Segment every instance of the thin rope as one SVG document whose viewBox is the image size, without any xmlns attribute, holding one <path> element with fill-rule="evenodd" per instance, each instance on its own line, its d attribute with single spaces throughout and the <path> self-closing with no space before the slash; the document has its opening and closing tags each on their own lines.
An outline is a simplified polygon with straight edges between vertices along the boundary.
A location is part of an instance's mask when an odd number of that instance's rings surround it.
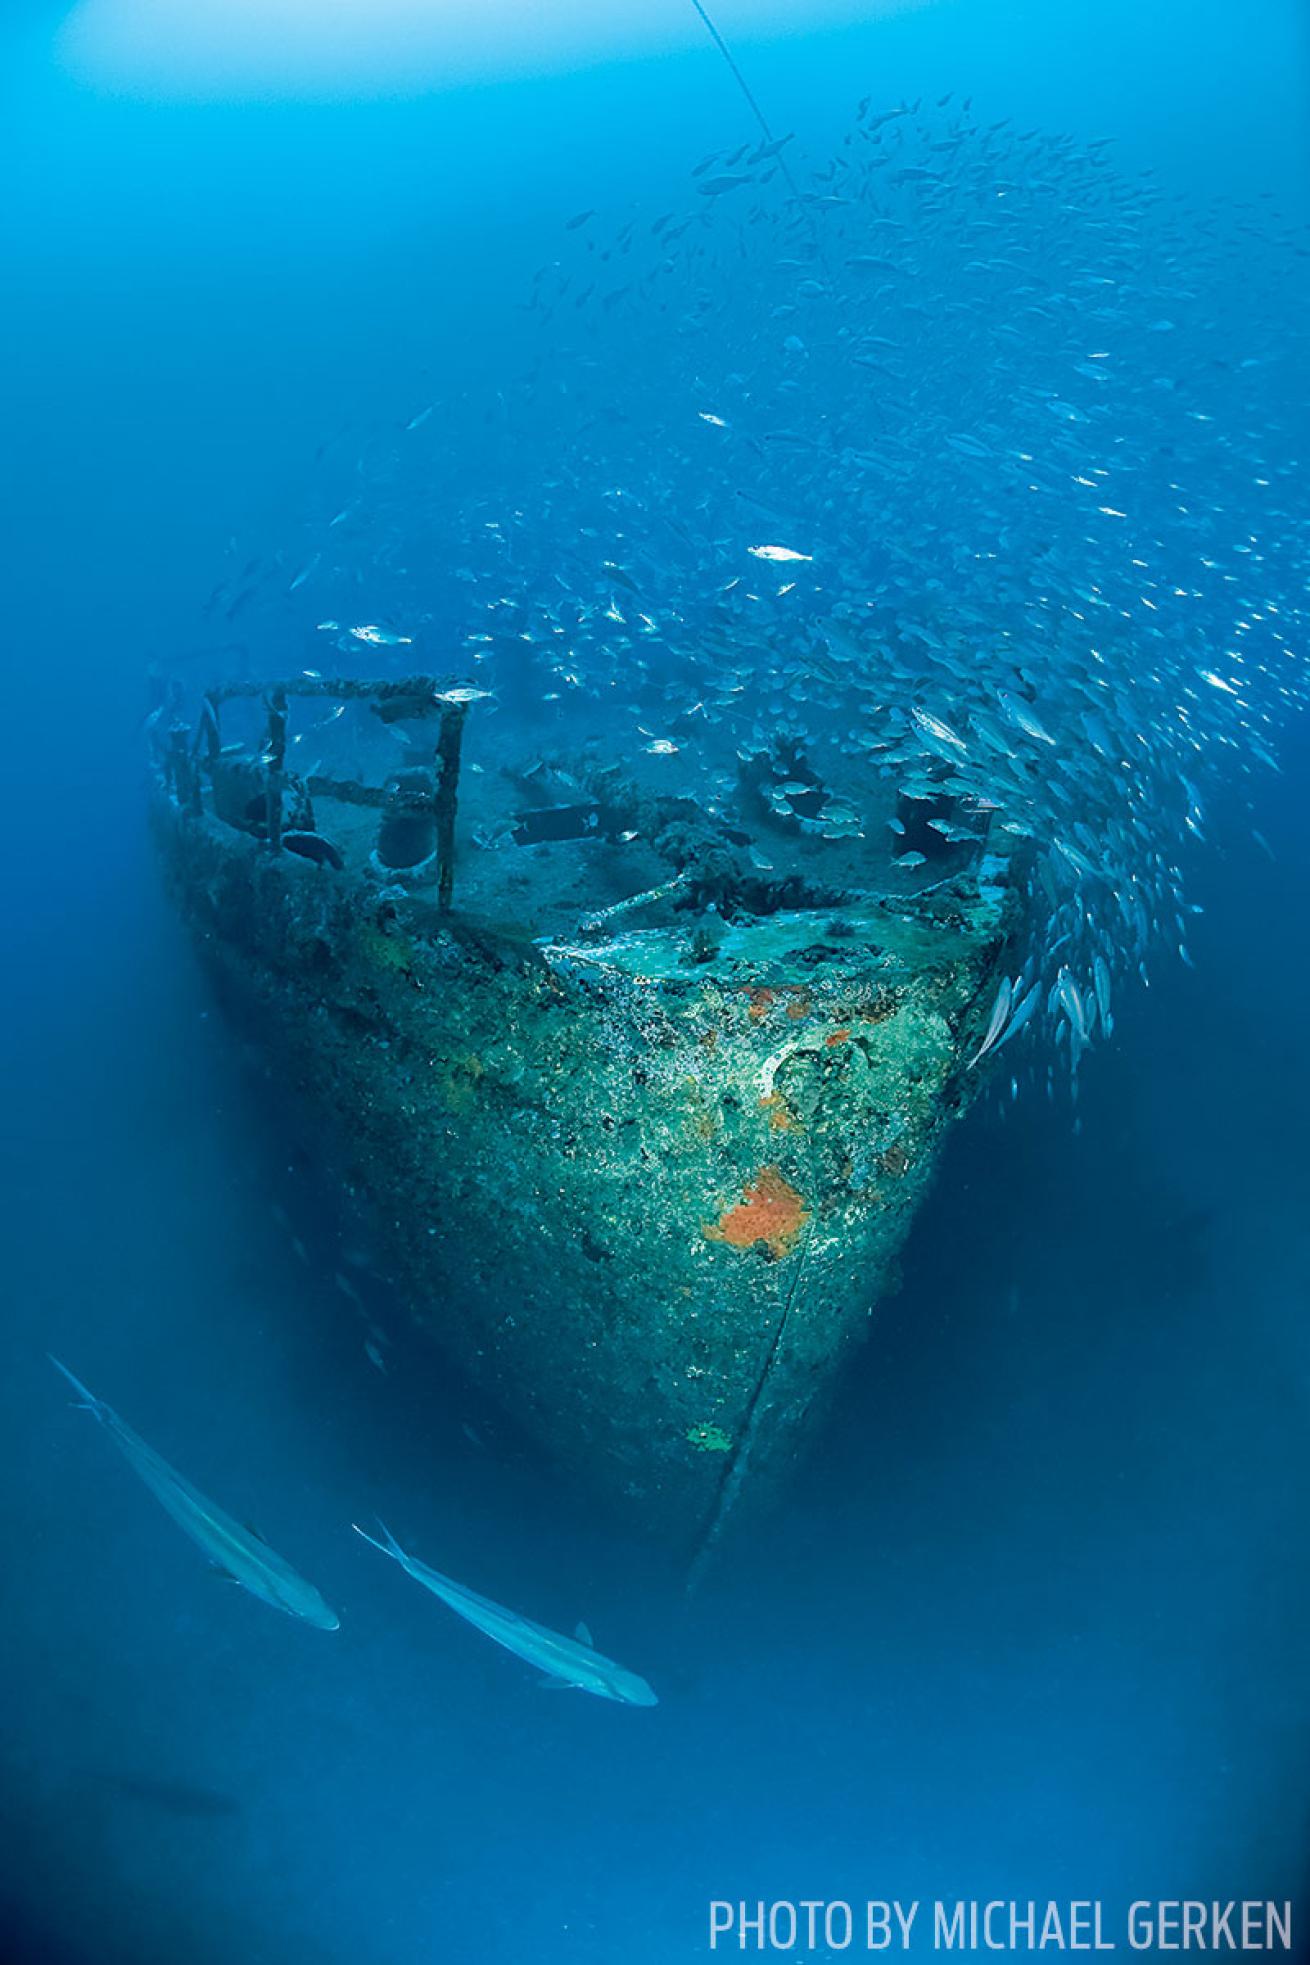
<svg viewBox="0 0 1310 1965">
<path fill-rule="evenodd" d="M 774 140 L 771 128 L 728 46 L 700 0 L 691 0 L 693 5 L 727 64 L 760 126 L 768 143 Z"/>
<path fill-rule="evenodd" d="M 729 1514 L 735 1505 L 745 1478 L 759 1424 L 762 1397 L 772 1377 L 814 1239 L 814 1219 L 812 1215 L 804 1230 L 805 1239 L 796 1272 L 791 1282 L 748 1407 L 739 1442 L 722 1479 L 711 1518 L 699 1541 L 687 1576 L 686 1591 L 689 1597 L 696 1592 L 716 1549 Z"/>
<path fill-rule="evenodd" d="M 770 125 L 725 40 L 701 0 L 690 1 L 728 67 L 760 127 L 768 144 L 775 142 Z M 776 158 L 782 174 L 793 194 L 798 195 L 797 188 L 785 159 L 780 153 Z"/>
</svg>

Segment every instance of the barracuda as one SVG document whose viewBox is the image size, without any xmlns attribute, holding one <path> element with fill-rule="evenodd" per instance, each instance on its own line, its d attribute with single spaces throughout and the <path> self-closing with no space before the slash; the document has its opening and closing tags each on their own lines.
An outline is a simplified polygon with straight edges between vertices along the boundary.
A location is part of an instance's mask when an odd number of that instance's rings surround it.
<svg viewBox="0 0 1310 1965">
<path fill-rule="evenodd" d="M 315 1588 L 250 1529 L 245 1528 L 192 1486 L 123 1421 L 114 1409 L 93 1394 L 53 1355 L 51 1361 L 77 1393 L 79 1404 L 102 1424 L 134 1471 L 165 1510 L 225 1575 L 262 1601 L 321 1630 L 336 1630 L 340 1621 Z"/>
<path fill-rule="evenodd" d="M 580 1624 L 575 1638 L 570 1639 L 485 1598 L 431 1568 L 405 1551 L 381 1522 L 381 1541 L 354 1523 L 355 1533 L 397 1562 L 408 1575 L 495 1642 L 542 1671 L 551 1681 L 620 1703 L 651 1708 L 659 1702 L 647 1681 L 595 1650 L 585 1626 Z"/>
</svg>

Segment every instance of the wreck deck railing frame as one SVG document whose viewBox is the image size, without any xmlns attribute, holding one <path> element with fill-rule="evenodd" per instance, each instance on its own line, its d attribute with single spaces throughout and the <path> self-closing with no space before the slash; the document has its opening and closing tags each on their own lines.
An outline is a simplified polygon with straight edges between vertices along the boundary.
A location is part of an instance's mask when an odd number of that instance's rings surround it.
<svg viewBox="0 0 1310 1965">
<path fill-rule="evenodd" d="M 455 834 L 462 741 L 470 701 L 449 699 L 464 686 L 456 679 L 441 681 L 430 675 L 374 680 L 301 675 L 272 681 L 232 680 L 207 688 L 194 733 L 180 720 L 170 726 L 160 762 L 167 786 L 180 807 L 196 817 L 203 812 L 201 762 L 212 771 L 222 758 L 221 705 L 232 700 L 263 700 L 267 715 L 266 733 L 258 758 L 265 770 L 266 819 L 264 843 L 269 852 L 282 852 L 289 698 L 366 702 L 371 705 L 415 703 L 417 715 L 436 714 L 439 725 L 433 752 L 436 878 L 438 912 L 449 913 L 453 903 Z M 382 803 L 383 789 L 345 779 L 338 788 L 355 803 Z M 330 794 L 337 786 L 333 780 L 316 777 L 308 780 L 308 789 Z"/>
</svg>

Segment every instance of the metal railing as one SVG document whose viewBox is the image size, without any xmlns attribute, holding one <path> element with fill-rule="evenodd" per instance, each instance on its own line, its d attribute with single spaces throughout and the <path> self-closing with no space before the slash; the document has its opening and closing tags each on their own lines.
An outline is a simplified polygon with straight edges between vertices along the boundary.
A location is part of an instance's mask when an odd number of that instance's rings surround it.
<svg viewBox="0 0 1310 1965">
<path fill-rule="evenodd" d="M 307 835 L 287 827 L 287 791 L 294 779 L 286 765 L 292 699 L 366 703 L 385 722 L 434 718 L 437 726 L 429 766 L 419 765 L 377 787 L 356 779 L 336 779 L 316 773 L 303 782 L 306 796 L 338 797 L 349 803 L 381 806 L 383 817 L 370 865 L 383 877 L 435 882 L 438 911 L 447 914 L 453 906 L 457 802 L 464 728 L 470 705 L 490 693 L 463 680 L 420 675 L 386 681 L 301 675 L 272 681 L 232 680 L 206 689 L 194 728 L 178 715 L 164 728 L 165 713 L 177 709 L 176 694 L 165 689 L 148 721 L 164 786 L 178 809 L 197 818 L 205 813 L 204 779 L 214 784 L 224 769 L 223 705 L 240 700 L 262 702 L 266 716 L 263 738 L 242 762 L 256 770 L 263 800 L 262 828 L 252 816 L 246 825 L 271 853 L 303 849 Z M 431 850 L 413 861 L 396 858 L 400 838 L 431 840 Z M 330 857 L 309 853 L 322 864 L 332 864 Z"/>
</svg>

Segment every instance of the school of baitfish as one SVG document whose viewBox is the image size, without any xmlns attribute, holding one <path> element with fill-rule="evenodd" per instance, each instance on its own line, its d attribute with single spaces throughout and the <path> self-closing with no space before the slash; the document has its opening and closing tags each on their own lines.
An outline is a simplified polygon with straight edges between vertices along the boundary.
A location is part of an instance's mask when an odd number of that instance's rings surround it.
<svg viewBox="0 0 1310 1965">
<path fill-rule="evenodd" d="M 1295 485 L 1306 436 L 1292 290 L 1310 300 L 1310 242 L 1265 205 L 1196 211 L 1146 176 L 1118 174 L 1103 146 L 978 120 L 950 98 L 877 112 L 866 99 L 834 158 L 814 168 L 789 137 L 706 156 L 669 209 L 568 217 L 522 311 L 525 371 L 497 387 L 473 461 L 447 405 L 424 404 L 350 454 L 347 435 L 325 448 L 323 470 L 338 483 L 305 544 L 211 596 L 214 618 L 229 621 L 256 592 L 339 616 L 343 651 L 455 650 L 508 715 L 540 705 L 604 704 L 634 751 L 703 756 L 706 804 L 720 795 L 725 764 L 786 728 L 839 733 L 844 756 L 907 798 L 951 796 L 970 838 L 984 821 L 1010 844 L 1028 905 L 1028 943 L 999 989 L 976 1061 L 1039 1029 L 1047 1079 L 1113 1026 L 1115 985 L 1161 949 L 1187 957 L 1186 847 L 1205 836 L 1207 798 L 1274 762 L 1279 722 L 1306 697 L 1305 620 L 1310 541 Z M 870 836 L 871 888 L 898 847 Z M 859 830 L 859 812 L 835 811 L 837 830 Z"/>
</svg>

